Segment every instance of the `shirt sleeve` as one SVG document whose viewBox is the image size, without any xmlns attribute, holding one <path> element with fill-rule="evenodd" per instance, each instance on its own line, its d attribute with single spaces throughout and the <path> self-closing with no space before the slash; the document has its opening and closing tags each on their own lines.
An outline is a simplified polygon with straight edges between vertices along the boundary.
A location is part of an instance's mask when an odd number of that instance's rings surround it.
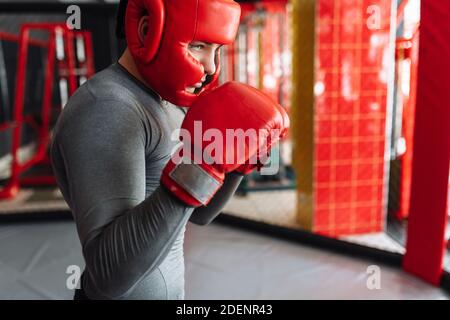
<svg viewBox="0 0 450 320">
<path fill-rule="evenodd" d="M 220 214 L 227 202 L 231 199 L 238 187 L 243 178 L 243 176 L 237 173 L 232 172 L 228 174 L 227 173 L 224 183 L 211 200 L 207 206 L 202 206 L 195 209 L 189 220 L 191 222 L 198 225 L 207 225 L 210 223 Z"/>
</svg>

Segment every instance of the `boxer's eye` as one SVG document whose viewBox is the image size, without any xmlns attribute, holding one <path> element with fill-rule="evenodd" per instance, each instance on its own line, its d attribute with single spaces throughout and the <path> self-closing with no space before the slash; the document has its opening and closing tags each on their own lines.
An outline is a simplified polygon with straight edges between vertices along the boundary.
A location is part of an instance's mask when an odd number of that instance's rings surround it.
<svg viewBox="0 0 450 320">
<path fill-rule="evenodd" d="M 194 50 L 199 51 L 203 50 L 205 47 L 205 45 L 204 44 L 196 43 L 192 43 L 194 44 L 189 44 L 189 48 Z"/>
</svg>

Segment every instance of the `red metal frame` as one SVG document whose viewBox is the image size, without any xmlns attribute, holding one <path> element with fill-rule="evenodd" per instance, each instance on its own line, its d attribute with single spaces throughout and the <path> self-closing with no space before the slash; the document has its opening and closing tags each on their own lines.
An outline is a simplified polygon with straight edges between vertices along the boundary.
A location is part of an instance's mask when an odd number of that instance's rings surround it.
<svg viewBox="0 0 450 320">
<path fill-rule="evenodd" d="M 0 31 L 0 39 L 13 42 L 19 42 L 20 40 L 20 36 L 13 34 L 12 34 L 5 32 Z M 29 42 L 29 44 L 34 46 L 45 47 L 47 46 L 47 42 L 45 41 L 40 40 L 36 39 L 30 39 Z"/>
<path fill-rule="evenodd" d="M 11 122 L 0 125 L 0 132 L 13 127 L 11 151 L 12 156 L 11 169 L 11 175 L 8 182 L 0 192 L 0 199 L 14 197 L 19 191 L 21 185 L 27 184 L 50 185 L 55 183 L 54 176 L 40 176 L 21 178 L 21 174 L 38 163 L 51 164 L 47 152 L 47 148 L 50 141 L 50 120 L 52 105 L 52 97 L 54 81 L 57 44 L 56 40 L 58 36 L 62 37 L 64 53 L 64 57 L 57 61 L 59 79 L 65 79 L 68 84 L 68 96 L 72 95 L 77 87 L 77 76 L 83 76 L 88 78 L 94 74 L 92 42 L 90 32 L 69 30 L 65 24 L 51 23 L 30 23 L 21 25 L 20 37 L 12 36 L 7 37 L 3 32 L 1 37 L 19 41 L 19 45 L 14 105 L 13 110 L 13 118 Z M 47 52 L 43 98 L 41 113 L 42 123 L 38 125 L 31 116 L 24 116 L 24 99 L 29 45 L 39 45 L 47 48 Z M 21 129 L 24 124 L 28 124 L 35 128 L 37 139 L 37 149 L 34 155 L 24 163 L 20 163 L 18 156 L 21 140 Z M 83 37 L 86 53 L 86 61 L 80 63 L 82 69 L 76 69 L 73 41 L 75 36 Z M 49 40 L 45 42 L 31 39 L 30 32 L 36 30 L 49 32 Z"/>
<path fill-rule="evenodd" d="M 443 271 L 443 264 L 445 252 L 445 233 L 447 225 L 448 178 L 449 174 L 450 150 L 450 137 L 449 133 L 450 123 L 450 83 L 447 78 L 450 73 L 450 66 L 444 57 L 448 57 L 450 53 L 450 47 L 447 40 L 450 36 L 450 22 L 446 13 L 450 12 L 450 3 L 446 1 L 421 1 L 421 12 L 418 75 L 415 116 L 411 190 L 407 237 L 406 253 L 403 262 L 404 269 L 435 285 L 439 285 Z"/>
</svg>

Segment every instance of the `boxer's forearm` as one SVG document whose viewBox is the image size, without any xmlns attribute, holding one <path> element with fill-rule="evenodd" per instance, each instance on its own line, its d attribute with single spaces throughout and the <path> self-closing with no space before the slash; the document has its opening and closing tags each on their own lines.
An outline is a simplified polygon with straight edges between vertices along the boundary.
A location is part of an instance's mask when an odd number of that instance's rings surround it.
<svg viewBox="0 0 450 320">
<path fill-rule="evenodd" d="M 207 206 L 204 206 L 196 208 L 190 218 L 189 221 L 195 224 L 202 225 L 206 225 L 213 221 L 221 212 L 226 204 L 231 198 L 234 194 L 239 185 L 242 180 L 243 176 L 235 173 L 231 173 L 226 176 L 224 184 L 214 196 Z"/>
</svg>

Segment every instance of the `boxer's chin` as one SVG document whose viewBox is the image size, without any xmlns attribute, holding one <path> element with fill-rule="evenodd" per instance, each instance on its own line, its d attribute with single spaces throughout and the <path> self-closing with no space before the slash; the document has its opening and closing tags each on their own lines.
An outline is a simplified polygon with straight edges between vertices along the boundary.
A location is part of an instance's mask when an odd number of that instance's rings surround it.
<svg viewBox="0 0 450 320">
<path fill-rule="evenodd" d="M 203 86 L 198 88 L 196 87 L 186 87 L 185 91 L 192 94 L 196 94 L 197 95 L 201 93 L 204 87 L 205 86 Z"/>
</svg>

